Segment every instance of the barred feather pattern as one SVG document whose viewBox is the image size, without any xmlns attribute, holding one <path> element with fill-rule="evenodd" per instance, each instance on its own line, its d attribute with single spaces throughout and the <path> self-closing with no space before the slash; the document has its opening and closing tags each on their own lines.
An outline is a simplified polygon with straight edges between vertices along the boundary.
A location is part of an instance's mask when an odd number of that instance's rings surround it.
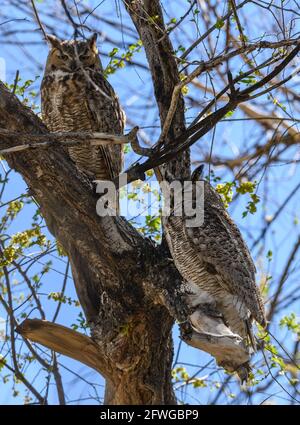
<svg viewBox="0 0 300 425">
<path fill-rule="evenodd" d="M 266 326 L 264 308 L 259 289 L 255 282 L 255 267 L 248 249 L 239 230 L 230 217 L 226 210 L 220 197 L 206 180 L 204 186 L 204 223 L 198 227 L 186 227 L 186 218 L 173 215 L 164 218 L 164 228 L 167 241 L 176 266 L 186 282 L 186 288 L 189 300 L 194 308 L 201 304 L 211 304 L 222 314 L 225 322 L 233 332 L 246 339 L 252 339 L 251 323 L 253 318 L 263 326 Z"/>
<path fill-rule="evenodd" d="M 42 117 L 49 130 L 55 132 L 66 131 L 94 131 L 120 135 L 124 133 L 125 115 L 120 106 L 119 101 L 112 87 L 104 77 L 102 73 L 93 69 L 77 70 L 73 72 L 67 72 L 57 69 L 45 73 L 41 88 L 42 108 Z M 111 180 L 121 172 L 123 161 L 122 146 L 118 145 L 91 147 L 90 144 L 67 148 L 68 152 L 78 169 L 94 180 Z"/>
</svg>

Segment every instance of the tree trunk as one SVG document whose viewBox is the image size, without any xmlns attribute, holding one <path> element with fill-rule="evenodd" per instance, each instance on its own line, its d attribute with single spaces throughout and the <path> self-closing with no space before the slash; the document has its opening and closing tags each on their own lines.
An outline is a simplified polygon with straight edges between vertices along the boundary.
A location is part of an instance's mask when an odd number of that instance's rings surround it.
<svg viewBox="0 0 300 425">
<path fill-rule="evenodd" d="M 99 217 L 96 213 L 96 196 L 88 181 L 78 173 L 71 161 L 66 157 L 62 148 L 58 146 L 54 149 L 36 149 L 34 156 L 29 149 L 6 156 L 10 166 L 22 175 L 27 183 L 31 194 L 39 204 L 49 230 L 59 240 L 69 257 L 78 296 L 90 325 L 92 338 L 96 342 L 102 364 L 96 367 L 108 381 L 108 387 L 106 393 L 106 402 L 111 404 L 174 403 L 171 381 L 172 341 L 171 333 L 174 317 L 180 317 L 183 308 L 178 301 L 177 293 L 181 284 L 181 278 L 173 264 L 167 261 L 167 252 L 145 239 L 121 217 Z M 0 127 L 14 132 L 38 134 L 46 134 L 46 128 L 34 114 L 20 103 L 16 97 L 0 83 Z M 12 144 L 11 139 L 3 136 L 1 140 L 5 145 Z M 22 144 L 22 140 L 15 140 L 14 143 Z"/>
<path fill-rule="evenodd" d="M 107 379 L 105 398 L 106 404 L 176 404 L 171 381 L 171 369 L 173 352 L 172 329 L 174 319 L 183 320 L 187 316 L 179 295 L 182 279 L 172 262 L 167 261 L 168 251 L 143 238 L 123 217 L 99 217 L 96 213 L 97 198 L 89 182 L 76 169 L 60 145 L 54 148 L 48 147 L 34 151 L 26 150 L 5 155 L 8 164 L 23 176 L 32 195 L 39 204 L 49 230 L 59 241 L 69 257 L 77 294 L 91 328 L 91 336 L 99 351 L 97 358 L 102 363 L 94 367 Z M 157 24 L 165 31 L 159 1 L 126 1 L 127 8 L 136 26 L 145 47 L 151 70 L 162 123 L 167 113 L 172 92 L 179 78 L 171 44 L 167 36 L 159 43 L 158 54 L 154 56 L 154 48 L 162 34 L 157 28 L 143 18 L 144 14 L 160 16 Z M 37 117 L 0 83 L 0 127 L 15 133 L 47 134 L 47 129 Z M 170 140 L 184 130 L 184 107 L 180 99 L 168 136 Z M 185 171 L 189 174 L 189 154 L 188 151 L 170 164 L 178 170 L 178 175 Z M 5 147 L 22 143 L 22 138 L 13 140 L 3 134 L 1 140 Z M 65 352 L 69 339 L 65 337 L 60 352 Z M 32 330 L 32 340 L 36 338 L 36 330 Z M 74 348 L 69 340 L 69 352 Z"/>
<path fill-rule="evenodd" d="M 114 365 L 114 371 L 107 384 L 105 396 L 105 404 L 121 404 L 125 405 L 136 404 L 150 405 L 155 404 L 165 405 L 166 404 L 176 404 L 171 381 L 171 371 L 173 352 L 173 346 L 171 332 L 173 322 L 161 307 L 151 309 L 147 314 L 143 313 L 135 318 L 133 323 L 129 325 L 128 333 L 124 338 L 120 337 L 118 343 L 114 344 L 112 357 Z"/>
</svg>

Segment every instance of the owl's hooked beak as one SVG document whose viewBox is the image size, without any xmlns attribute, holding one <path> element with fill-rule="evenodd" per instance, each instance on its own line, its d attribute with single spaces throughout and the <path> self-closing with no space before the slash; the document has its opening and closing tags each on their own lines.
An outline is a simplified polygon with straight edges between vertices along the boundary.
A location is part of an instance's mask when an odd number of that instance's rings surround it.
<svg viewBox="0 0 300 425">
<path fill-rule="evenodd" d="M 79 68 L 77 60 L 72 60 L 70 64 L 70 68 L 72 72 L 73 71 L 77 70 L 78 66 Z"/>
</svg>

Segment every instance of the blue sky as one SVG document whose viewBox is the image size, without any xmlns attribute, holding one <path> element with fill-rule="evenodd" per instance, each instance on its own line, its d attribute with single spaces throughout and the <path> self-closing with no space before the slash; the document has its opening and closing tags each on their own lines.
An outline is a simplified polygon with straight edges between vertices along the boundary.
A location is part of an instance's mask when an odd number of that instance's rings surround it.
<svg viewBox="0 0 300 425">
<path fill-rule="evenodd" d="M 153 142 L 157 139 L 159 122 L 148 71 L 140 67 L 128 65 L 108 78 L 119 96 L 128 118 L 126 130 L 130 129 L 136 122 L 141 128 L 141 138 Z M 296 163 L 271 167 L 266 174 L 260 173 L 261 180 L 258 186 L 258 193 L 262 199 L 256 215 L 241 218 L 249 198 L 240 196 L 237 201 L 231 205 L 230 212 L 240 227 L 250 247 L 260 233 L 266 218 L 271 217 L 286 197 L 299 182 Z M 17 12 L 8 1 L 0 0 L 3 6 L 2 13 L 8 16 L 25 20 L 16 24 L 10 23 L 8 28 L 17 28 L 21 31 L 13 35 L 21 42 L 25 41 L 29 43 L 25 48 L 6 44 L 0 45 L 0 60 L 5 60 L 6 72 L 6 82 L 12 83 L 18 68 L 23 82 L 38 77 L 32 88 L 38 90 L 42 75 L 42 68 L 47 56 L 48 49 L 46 43 L 42 41 L 36 25 L 24 12 Z M 258 244 L 252 251 L 258 270 L 258 280 L 268 274 L 274 282 L 282 272 L 283 267 L 293 245 L 299 234 L 299 226 L 296 220 L 299 216 L 299 195 L 296 194 L 267 235 L 263 244 Z M 213 140 L 213 149 L 231 158 L 243 151 L 245 147 L 253 145 L 261 135 L 261 130 L 253 122 L 227 121 L 218 124 L 215 134 L 210 133 L 192 147 L 192 156 L 194 160 L 201 160 L 201 155 L 207 151 Z M 98 403 L 94 398 L 97 390 L 99 395 L 103 395 L 103 381 L 97 373 L 66 357 L 60 357 L 61 369 L 69 402 L 76 404 L 79 398 L 83 398 L 82 403 Z M 48 260 L 52 261 L 51 271 L 44 277 L 41 298 L 45 303 L 47 318 L 51 319 L 56 306 L 55 302 L 47 299 L 47 294 L 60 290 L 66 266 L 66 259 L 47 256 L 32 268 L 31 275 L 39 271 Z M 105 67 L 109 60 L 105 55 L 117 45 L 113 41 L 119 41 L 120 53 L 125 52 L 129 44 L 138 40 L 134 34 L 130 35 L 123 31 L 123 41 L 119 29 L 104 24 L 96 28 L 102 35 L 99 40 L 100 55 Z M 223 372 L 217 371 L 209 378 L 213 387 L 188 391 L 188 395 L 178 392 L 185 401 L 191 403 L 209 403 L 215 398 L 214 382 L 221 382 L 224 378 Z M 211 360 L 208 355 L 185 345 L 181 344 L 179 363 L 184 362 L 195 366 L 186 366 L 191 374 Z M 19 175 L 11 173 L 9 185 L 2 198 L 3 203 L 15 198 L 26 191 L 26 185 Z M 35 204 L 27 205 L 10 228 L 10 234 L 29 228 Z M 196 39 L 198 31 L 193 21 L 188 21 L 181 32 L 175 31 L 172 35 L 174 46 L 178 48 L 185 37 Z M 54 16 L 46 16 L 48 11 L 53 10 L 48 1 L 36 2 L 44 24 L 51 28 L 54 18 L 63 14 L 58 1 Z M 253 31 L 252 38 L 260 37 L 265 30 L 265 24 L 250 5 L 247 9 Z M 79 308 L 65 305 L 59 315 L 58 322 L 70 327 L 77 319 Z M 7 404 L 23 403 L 22 397 L 11 397 L 11 384 L 3 385 L 0 380 L 0 403 Z M 167 22 L 173 17 L 180 18 L 188 6 L 184 0 L 180 6 L 170 1 L 163 2 L 168 13 Z M 112 18 L 116 13 L 115 2 L 103 1 L 96 12 L 105 18 Z M 294 263 L 295 272 L 289 281 L 288 293 L 299 287 L 297 267 L 300 261 L 298 256 Z M 72 28 L 67 22 L 55 28 L 57 35 L 63 37 L 72 36 Z M 286 403 L 287 396 L 278 386 L 274 385 L 277 403 Z M 232 176 L 220 167 L 213 171 L 225 181 L 231 181 Z M 77 299 L 71 277 L 67 281 L 67 295 L 73 299 Z M 284 338 L 288 348 L 291 342 L 284 335 L 278 325 L 274 324 L 273 330 L 279 338 Z M 206 59 L 204 47 L 200 46 L 193 56 L 193 60 Z M 96 387 L 81 382 L 64 367 L 74 370 L 88 382 L 92 382 Z M 42 371 L 35 379 L 36 386 L 42 389 L 45 381 L 45 375 Z M 287 162 L 299 157 L 298 148 L 288 150 Z M 118 20 L 125 25 L 129 24 L 126 13 L 121 6 Z M 195 116 L 200 107 L 191 107 L 187 112 L 187 122 Z M 134 59 L 139 63 L 146 65 L 144 52 L 134 54 Z M 49 402 L 57 403 L 55 388 L 50 386 Z M 134 154 L 130 153 L 125 157 L 127 166 L 137 159 Z M 177 324 L 174 329 L 175 354 L 179 343 Z M 221 397 L 220 402 L 235 402 L 229 393 Z M 33 363 L 27 373 L 33 378 L 38 371 Z M 201 372 L 199 376 L 207 376 L 211 371 L 212 363 Z M 268 101 L 265 97 L 259 102 L 262 108 L 269 109 Z M 299 304 L 289 307 L 285 312 L 295 311 L 299 315 Z M 232 395 L 239 391 L 233 377 L 231 388 Z M 230 64 L 236 72 L 240 71 L 237 59 Z M 268 250 L 273 250 L 273 258 L 270 263 L 266 257 Z M 242 117 L 242 113 L 236 110 L 231 119 L 238 119 Z M 91 0 L 86 2 L 92 8 L 100 3 Z M 91 16 L 87 21 L 91 27 L 97 23 Z M 257 395 L 255 399 L 258 403 L 267 395 Z M 3 325 L 0 320 L 0 348 Z M 190 94 L 199 94 L 194 88 L 190 88 Z M 211 39 L 217 43 L 216 31 Z M 0 306 L 0 318 L 5 316 Z M 39 106 L 39 96 L 34 100 Z M 287 104 L 287 113 L 292 106 Z M 26 290 L 20 286 L 17 291 Z M 36 317 L 34 311 L 30 317 Z M 34 33 L 26 31 L 35 29 Z M 8 166 L 2 162 L 3 168 Z"/>
</svg>

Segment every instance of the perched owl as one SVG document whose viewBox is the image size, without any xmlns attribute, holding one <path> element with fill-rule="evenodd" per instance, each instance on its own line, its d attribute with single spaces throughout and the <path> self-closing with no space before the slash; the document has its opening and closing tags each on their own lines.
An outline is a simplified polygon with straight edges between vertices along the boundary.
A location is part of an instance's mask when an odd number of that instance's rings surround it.
<svg viewBox="0 0 300 425">
<path fill-rule="evenodd" d="M 94 34 L 90 39 L 82 41 L 73 40 L 67 41 L 62 41 L 52 35 L 48 35 L 47 39 L 51 47 L 47 60 L 46 67 L 41 87 L 42 117 L 48 128 L 51 132 L 91 131 L 122 135 L 124 128 L 125 116 L 120 106 L 118 98 L 113 89 L 103 75 L 103 71 L 96 44 L 97 34 Z M 94 180 L 111 180 L 121 172 L 123 158 L 121 145 L 92 146 L 88 144 L 68 148 L 69 155 L 79 170 Z"/>
<path fill-rule="evenodd" d="M 186 282 L 187 298 L 190 305 L 194 310 L 201 309 L 209 316 L 211 311 L 213 317 L 217 311 L 222 316 L 223 321 L 234 334 L 242 338 L 246 346 L 254 344 L 252 333 L 252 320 L 254 319 L 264 327 L 266 323 L 264 309 L 259 290 L 255 282 L 255 267 L 248 249 L 239 230 L 228 214 L 219 195 L 206 180 L 203 180 L 204 188 L 204 223 L 197 227 L 187 227 L 187 221 L 188 217 L 171 214 L 164 218 L 164 228 L 167 241 L 176 266 Z M 195 195 L 195 182 L 201 179 L 201 175 L 197 169 L 192 176 L 193 197 Z"/>
</svg>

